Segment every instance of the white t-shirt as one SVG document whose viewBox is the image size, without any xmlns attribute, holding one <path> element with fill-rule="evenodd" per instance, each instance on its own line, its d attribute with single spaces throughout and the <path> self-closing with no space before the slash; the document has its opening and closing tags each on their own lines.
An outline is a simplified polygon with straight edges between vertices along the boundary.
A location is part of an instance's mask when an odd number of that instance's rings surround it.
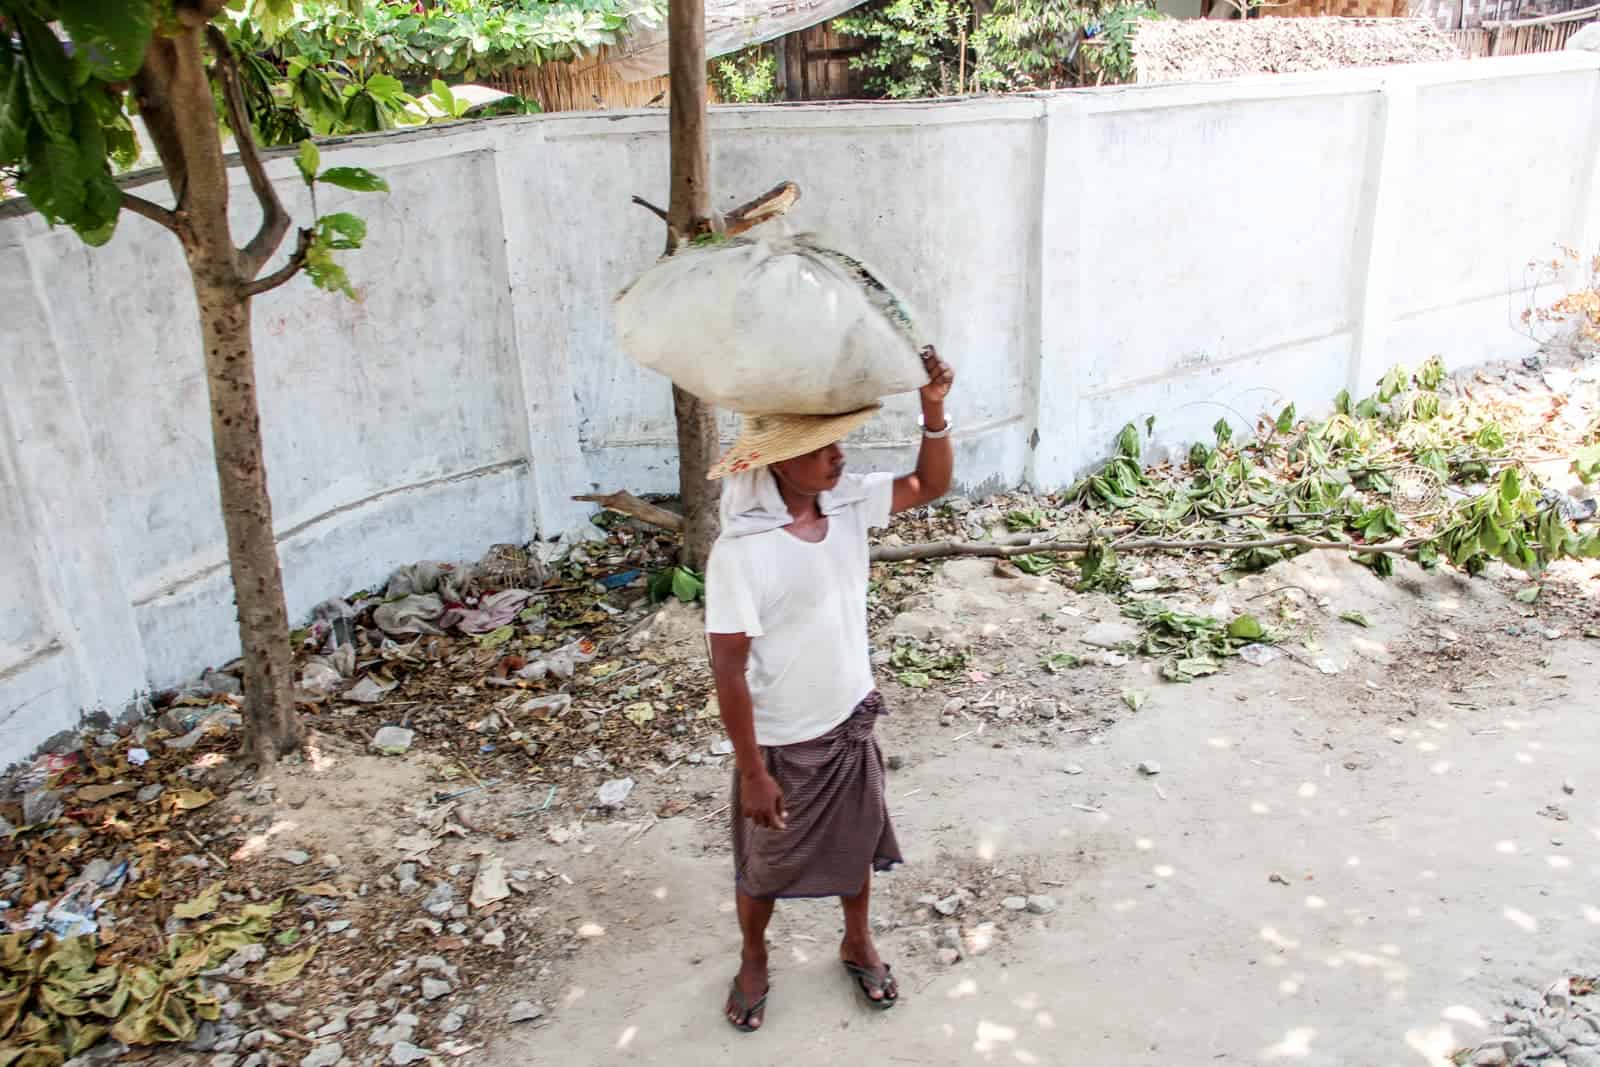
<svg viewBox="0 0 1600 1067">
<path fill-rule="evenodd" d="M 869 574 L 868 530 L 888 525 L 892 507 L 893 475 L 883 474 L 859 478 L 865 498 L 829 516 L 826 538 L 814 544 L 781 529 L 716 541 L 708 563 L 706 587 L 706 629 L 711 634 L 745 634 L 752 640 L 747 675 L 753 704 L 756 739 L 762 747 L 792 744 L 820 737 L 848 718 L 858 704 L 875 689 L 867 641 L 866 597 Z"/>
</svg>

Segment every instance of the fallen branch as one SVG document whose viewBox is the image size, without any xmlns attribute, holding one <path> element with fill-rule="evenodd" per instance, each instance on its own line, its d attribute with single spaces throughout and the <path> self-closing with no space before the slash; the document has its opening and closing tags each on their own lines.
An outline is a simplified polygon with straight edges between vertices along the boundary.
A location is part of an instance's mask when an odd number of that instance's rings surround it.
<svg viewBox="0 0 1600 1067">
<path fill-rule="evenodd" d="M 1184 540 L 1145 538 L 1115 542 L 1114 548 L 1121 553 L 1141 551 L 1198 551 L 1229 552 L 1286 547 L 1296 547 L 1311 550 L 1342 550 L 1367 554 L 1373 553 L 1410 555 L 1415 552 L 1417 541 L 1409 540 L 1369 544 L 1321 540 L 1299 534 L 1251 540 Z M 972 557 L 1009 559 L 1024 554 L 1082 556 L 1100 542 L 1078 541 L 1057 541 L 1027 544 L 964 542 L 947 541 L 903 546 L 877 546 L 870 553 L 873 562 L 897 562 L 958 557 Z"/>
<path fill-rule="evenodd" d="M 651 525 L 675 532 L 681 532 L 683 525 L 683 517 L 675 513 L 642 500 L 624 490 L 608 494 L 594 494 L 574 496 L 574 500 L 579 502 L 594 503 L 605 509 L 629 516 Z"/>
</svg>

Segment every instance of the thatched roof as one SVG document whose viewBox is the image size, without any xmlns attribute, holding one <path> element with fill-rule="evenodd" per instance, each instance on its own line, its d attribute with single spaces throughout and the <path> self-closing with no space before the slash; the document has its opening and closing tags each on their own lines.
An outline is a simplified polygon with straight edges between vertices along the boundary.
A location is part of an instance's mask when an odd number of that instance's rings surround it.
<svg viewBox="0 0 1600 1067">
<path fill-rule="evenodd" d="M 1267 73 L 1285 73 L 1461 59 L 1454 45 L 1427 20 L 1407 18 L 1264 18 L 1247 20 L 1153 20 L 1140 22 L 1133 44 L 1138 83 L 1202 81 Z"/>
</svg>

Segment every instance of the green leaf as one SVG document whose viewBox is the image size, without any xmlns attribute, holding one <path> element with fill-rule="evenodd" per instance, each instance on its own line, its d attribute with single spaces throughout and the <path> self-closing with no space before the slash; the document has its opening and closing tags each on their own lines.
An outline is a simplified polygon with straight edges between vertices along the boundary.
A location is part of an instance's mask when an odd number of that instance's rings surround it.
<svg viewBox="0 0 1600 1067">
<path fill-rule="evenodd" d="M 1580 448 L 1576 453 L 1572 462 L 1571 467 L 1574 473 L 1585 485 L 1592 484 L 1600 475 L 1600 441 Z"/>
<path fill-rule="evenodd" d="M 1118 454 L 1130 460 L 1138 461 L 1141 457 L 1141 445 L 1138 431 L 1134 423 L 1127 423 L 1118 436 L 1116 444 Z"/>
<path fill-rule="evenodd" d="M 1228 635 L 1237 640 L 1252 642 L 1261 640 L 1265 632 L 1263 627 L 1257 618 L 1248 614 L 1237 617 L 1229 624 Z"/>
<path fill-rule="evenodd" d="M 1201 470 L 1208 468 L 1215 453 L 1203 443 L 1195 442 L 1191 447 L 1188 458 L 1191 466 Z"/>
<path fill-rule="evenodd" d="M 223 887 L 222 882 L 214 882 L 195 898 L 186 902 L 178 904 L 173 908 L 173 915 L 180 919 L 193 920 L 215 912 L 220 904 L 221 894 Z"/>
<path fill-rule="evenodd" d="M 1079 657 L 1073 654 L 1064 652 L 1056 652 L 1048 655 L 1041 660 L 1041 667 L 1051 673 L 1060 673 L 1066 670 L 1074 669 L 1080 666 L 1082 661 Z"/>
<path fill-rule="evenodd" d="M 1213 427 L 1216 443 L 1219 448 L 1231 442 L 1233 438 L 1233 431 L 1231 426 L 1225 418 L 1219 418 Z"/>
<path fill-rule="evenodd" d="M 60 104 L 69 105 L 76 99 L 71 63 L 60 40 L 45 22 L 28 12 L 12 7 L 7 13 L 19 31 L 23 42 L 23 62 L 35 85 Z M 37 110 L 42 101 L 36 100 L 34 105 Z"/>
<path fill-rule="evenodd" d="M 359 249 L 363 244 L 366 234 L 366 223 L 358 216 L 344 212 L 338 212 L 319 217 L 317 221 L 318 238 L 324 242 L 327 248 L 339 250 Z"/>
<path fill-rule="evenodd" d="M 27 155 L 28 167 L 18 187 L 49 222 L 73 224 L 82 214 L 87 196 L 80 157 L 73 144 L 56 141 L 36 139 L 29 147 Z"/>
<path fill-rule="evenodd" d="M 1347 389 L 1342 389 L 1335 397 L 1333 406 L 1335 411 L 1339 414 L 1347 416 L 1351 415 L 1352 405 L 1351 395 Z"/>
<path fill-rule="evenodd" d="M 1148 693 L 1143 690 L 1129 689 L 1122 690 L 1121 699 L 1132 710 L 1136 712 L 1143 706 L 1148 697 Z"/>
<path fill-rule="evenodd" d="M 1370 622 L 1364 614 L 1358 611 L 1352 610 L 1341 612 L 1340 619 L 1363 628 L 1370 628 Z"/>
<path fill-rule="evenodd" d="M 307 185 L 312 185 L 316 182 L 320 165 L 320 152 L 316 145 L 308 139 L 300 143 L 296 161 L 297 167 Z"/>
<path fill-rule="evenodd" d="M 1279 433 L 1287 433 L 1292 431 L 1296 423 L 1296 407 L 1292 402 L 1285 407 L 1276 420 L 1275 427 Z"/>
<path fill-rule="evenodd" d="M 386 181 L 367 169 L 358 167 L 333 167 L 321 172 L 316 179 L 324 183 L 337 186 L 359 192 L 389 192 L 389 187 Z"/>
<path fill-rule="evenodd" d="M 1515 595 L 1518 601 L 1525 604 L 1533 604 L 1538 598 L 1543 588 L 1537 584 L 1519 589 Z"/>
<path fill-rule="evenodd" d="M 683 603 L 692 603 L 701 598 L 704 592 L 704 581 L 692 571 L 682 567 L 677 567 L 673 571 L 671 590 L 673 595 Z"/>
<path fill-rule="evenodd" d="M 924 672 L 909 671 L 900 673 L 897 678 L 901 685 L 914 689 L 929 689 L 932 685 L 932 679 L 930 675 Z"/>
<path fill-rule="evenodd" d="M 126 80 L 138 72 L 144 61 L 145 53 L 154 28 L 155 6 L 147 0 L 57 0 L 56 7 L 61 24 L 77 48 L 78 59 L 89 75 L 110 82 Z"/>
</svg>

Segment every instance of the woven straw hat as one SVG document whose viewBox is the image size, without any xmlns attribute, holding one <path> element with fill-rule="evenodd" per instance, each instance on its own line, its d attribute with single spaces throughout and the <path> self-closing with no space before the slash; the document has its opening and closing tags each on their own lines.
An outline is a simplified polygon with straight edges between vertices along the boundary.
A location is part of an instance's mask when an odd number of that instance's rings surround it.
<svg viewBox="0 0 1600 1067">
<path fill-rule="evenodd" d="M 778 414 L 747 415 L 743 417 L 739 436 L 729 450 L 708 472 L 708 479 L 715 480 L 736 473 L 765 466 L 804 455 L 841 440 L 866 422 L 882 408 L 879 403 L 854 411 L 837 415 L 800 415 Z"/>
</svg>

